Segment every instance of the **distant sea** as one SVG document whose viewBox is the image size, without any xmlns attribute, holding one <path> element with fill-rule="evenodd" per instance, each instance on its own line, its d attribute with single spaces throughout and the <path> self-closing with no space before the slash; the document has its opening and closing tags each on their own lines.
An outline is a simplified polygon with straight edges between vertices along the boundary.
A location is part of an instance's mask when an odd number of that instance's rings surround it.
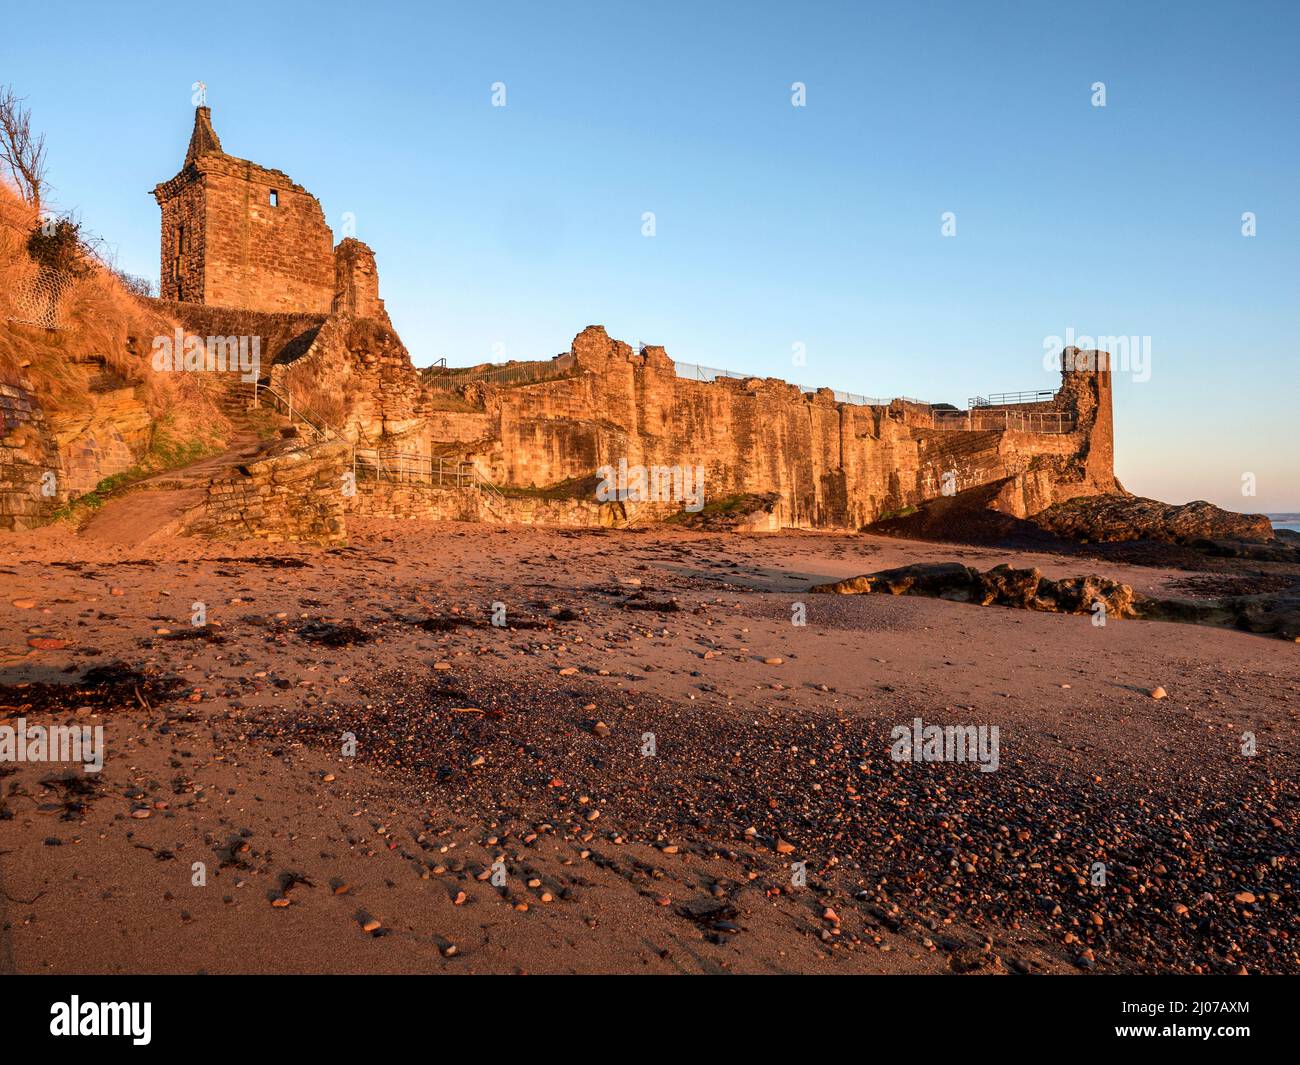
<svg viewBox="0 0 1300 1065">
<path fill-rule="evenodd" d="M 1294 513 L 1284 513 L 1280 514 L 1267 514 L 1275 530 L 1276 529 L 1283 529 L 1300 532 L 1300 514 Z"/>
</svg>

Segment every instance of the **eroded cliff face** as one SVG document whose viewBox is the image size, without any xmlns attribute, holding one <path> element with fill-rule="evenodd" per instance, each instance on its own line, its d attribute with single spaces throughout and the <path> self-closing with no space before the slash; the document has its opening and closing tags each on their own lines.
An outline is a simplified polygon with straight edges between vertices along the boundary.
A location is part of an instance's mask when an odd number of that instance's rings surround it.
<svg viewBox="0 0 1300 1065">
<path fill-rule="evenodd" d="M 55 439 L 62 471 L 61 486 L 63 493 L 74 496 L 91 490 L 103 479 L 132 468 L 148 448 L 154 419 L 140 396 L 141 389 L 104 366 L 102 360 L 92 358 L 69 366 L 67 371 L 77 379 L 86 399 L 85 404 L 70 410 L 48 412 L 48 423 Z"/>
<path fill-rule="evenodd" d="M 1119 490 L 1113 478 L 1109 369 L 1063 372 L 1063 387 L 1050 402 L 1009 406 L 981 416 L 978 426 L 1006 410 L 1011 425 L 1073 425 L 1069 432 L 1024 431 L 1020 428 L 936 428 L 936 415 L 929 406 L 898 401 L 882 407 L 837 403 L 830 389 L 804 394 L 794 385 L 773 379 L 697 381 L 678 378 L 664 349 L 650 346 L 638 352 L 592 325 L 574 339 L 572 376 L 512 388 L 478 384 L 460 391 L 470 411 L 435 411 L 427 421 L 433 451 L 475 461 L 499 485 L 538 489 L 589 478 L 602 466 L 704 467 L 706 499 L 718 501 L 741 494 L 778 495 L 771 517 L 774 527 L 855 529 L 944 493 L 1007 480 L 997 505 L 1020 517 L 1067 498 Z"/>
<path fill-rule="evenodd" d="M 104 479 L 131 469 L 141 460 L 149 446 L 154 419 L 141 394 L 142 389 L 105 366 L 102 358 L 87 356 L 75 361 L 70 359 L 62 366 L 66 388 L 78 397 L 77 403 L 51 404 L 30 381 L 0 382 L 0 529 L 33 528 L 48 521 L 62 503 L 94 488 Z"/>
</svg>

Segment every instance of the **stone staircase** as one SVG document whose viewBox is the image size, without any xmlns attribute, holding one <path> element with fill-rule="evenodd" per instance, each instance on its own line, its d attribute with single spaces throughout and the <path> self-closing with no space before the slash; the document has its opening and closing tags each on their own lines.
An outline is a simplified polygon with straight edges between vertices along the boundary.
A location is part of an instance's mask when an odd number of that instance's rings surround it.
<svg viewBox="0 0 1300 1065">
<path fill-rule="evenodd" d="M 215 525 L 248 502 L 240 493 L 272 491 L 278 521 L 287 526 L 321 508 L 305 496 L 292 505 L 297 489 L 269 489 L 260 482 L 269 477 L 283 485 L 286 472 L 315 465 L 319 446 L 331 443 L 334 454 L 318 456 L 340 473 L 350 468 L 357 482 L 407 489 L 472 492 L 496 520 L 506 520 L 507 502 L 500 490 L 479 472 L 473 463 L 381 449 L 364 439 L 356 444 L 321 417 L 267 383 L 231 382 L 214 400 L 232 426 L 226 449 L 180 468 L 154 474 L 133 484 L 129 493 L 111 500 L 81 528 L 82 534 L 108 543 L 137 544 L 193 526 L 200 507 Z M 146 505 L 136 496 L 141 491 L 151 493 Z M 214 489 L 221 500 L 214 504 Z M 258 504 L 265 511 L 266 498 Z"/>
</svg>

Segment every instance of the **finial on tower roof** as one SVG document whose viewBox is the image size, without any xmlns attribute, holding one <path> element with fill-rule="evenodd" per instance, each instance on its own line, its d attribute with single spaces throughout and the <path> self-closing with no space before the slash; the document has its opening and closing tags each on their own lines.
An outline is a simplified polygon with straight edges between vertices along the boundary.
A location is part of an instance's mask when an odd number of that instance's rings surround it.
<svg viewBox="0 0 1300 1065">
<path fill-rule="evenodd" d="M 209 153 L 222 153 L 222 147 L 211 123 L 211 109 L 207 106 L 197 106 L 195 112 L 195 122 L 184 165 L 188 166 L 196 160 L 198 156 Z"/>
</svg>

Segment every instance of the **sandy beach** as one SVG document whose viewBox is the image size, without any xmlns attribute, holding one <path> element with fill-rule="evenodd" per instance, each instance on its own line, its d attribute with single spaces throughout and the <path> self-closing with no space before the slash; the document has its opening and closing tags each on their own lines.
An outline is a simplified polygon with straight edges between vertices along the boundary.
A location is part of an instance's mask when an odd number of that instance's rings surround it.
<svg viewBox="0 0 1300 1065">
<path fill-rule="evenodd" d="M 164 541 L 131 548 L 54 526 L 0 541 L 1 720 L 104 726 L 104 769 L 18 762 L 0 766 L 0 969 L 7 972 L 1298 972 L 1294 883 L 1300 678 L 1296 643 L 1200 626 L 1068 616 L 920 598 L 810 595 L 810 586 L 913 562 L 1034 565 L 1053 578 L 1099 570 L 1086 558 L 837 534 L 720 535 L 660 529 L 614 532 L 357 520 L 347 548 Z M 891 729 L 923 723 L 998 726 L 999 766 L 895 761 Z M 1149 595 L 1183 594 L 1210 575 L 1106 562 L 1101 572 Z"/>
</svg>

